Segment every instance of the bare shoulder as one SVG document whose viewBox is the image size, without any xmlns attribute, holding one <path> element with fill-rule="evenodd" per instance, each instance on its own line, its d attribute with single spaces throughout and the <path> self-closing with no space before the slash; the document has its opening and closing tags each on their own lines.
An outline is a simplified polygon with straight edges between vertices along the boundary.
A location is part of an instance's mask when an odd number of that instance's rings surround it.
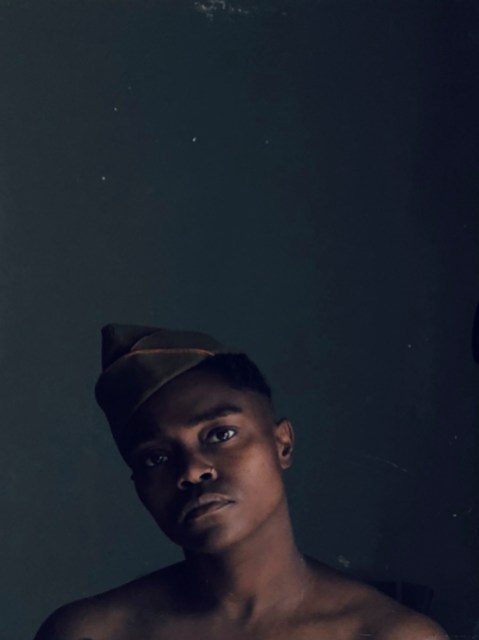
<svg viewBox="0 0 479 640">
<path fill-rule="evenodd" d="M 373 635 L 376 640 L 448 640 L 447 635 L 439 625 L 429 618 L 421 614 L 417 613 L 379 592 L 375 589 L 366 585 L 361 585 L 365 596 L 365 611 L 369 612 L 366 617 L 370 615 L 373 626 Z"/>
<path fill-rule="evenodd" d="M 415 612 L 363 582 L 353 579 L 343 573 L 316 561 L 312 560 L 311 565 L 318 577 L 323 592 L 328 592 L 330 599 L 328 611 L 332 611 L 342 619 L 351 621 L 351 630 L 356 629 L 352 636 L 368 637 L 372 640 L 448 640 L 446 633 L 432 620 Z"/>
<path fill-rule="evenodd" d="M 61 607 L 52 613 L 42 625 L 36 635 L 34 640 L 95 640 L 92 636 L 97 635 L 98 622 L 96 618 L 99 613 L 99 609 L 94 602 L 95 598 L 91 598 L 68 604 Z"/>
<path fill-rule="evenodd" d="M 109 591 L 64 605 L 50 615 L 40 628 L 33 640 L 99 640 L 123 637 L 125 629 L 138 620 L 140 613 L 145 611 L 145 605 L 154 601 L 157 608 L 163 601 L 168 607 L 167 587 L 169 582 L 172 566 L 165 569 L 140 578 Z"/>
<path fill-rule="evenodd" d="M 362 593 L 364 605 L 364 622 L 370 629 L 375 640 L 448 640 L 446 633 L 439 625 L 426 616 L 415 612 L 369 586 L 358 583 L 362 585 L 357 591 Z"/>
<path fill-rule="evenodd" d="M 385 620 L 383 624 L 379 629 L 377 635 L 377 640 L 448 640 L 448 637 L 444 630 L 436 623 L 430 619 L 422 615 L 407 610 L 396 618 L 396 620 L 389 621 Z"/>
</svg>

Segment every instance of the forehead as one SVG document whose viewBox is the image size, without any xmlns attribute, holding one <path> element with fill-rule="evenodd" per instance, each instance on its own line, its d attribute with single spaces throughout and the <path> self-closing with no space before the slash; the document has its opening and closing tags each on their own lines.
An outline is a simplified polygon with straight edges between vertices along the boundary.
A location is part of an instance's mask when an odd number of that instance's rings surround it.
<svg viewBox="0 0 479 640">
<path fill-rule="evenodd" d="M 254 391 L 233 389 L 219 374 L 200 370 L 191 370 L 179 376 L 164 386 L 149 398 L 138 410 L 134 415 L 127 426 L 126 437 L 134 432 L 165 428 L 190 426 L 214 416 L 219 408 L 229 409 L 223 413 L 230 413 L 245 417 L 259 422 L 269 421 L 272 417 L 270 401 Z"/>
</svg>

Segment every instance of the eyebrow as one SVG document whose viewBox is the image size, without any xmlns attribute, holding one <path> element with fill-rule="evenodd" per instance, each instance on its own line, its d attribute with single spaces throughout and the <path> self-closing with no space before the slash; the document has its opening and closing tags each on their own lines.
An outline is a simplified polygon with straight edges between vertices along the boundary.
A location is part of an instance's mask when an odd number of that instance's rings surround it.
<svg viewBox="0 0 479 640">
<path fill-rule="evenodd" d="M 242 413 L 242 409 L 236 405 L 230 404 L 221 404 L 194 415 L 189 418 L 186 423 L 189 426 L 193 426 L 203 422 L 211 421 L 218 418 L 229 416 L 227 415 Z"/>
</svg>

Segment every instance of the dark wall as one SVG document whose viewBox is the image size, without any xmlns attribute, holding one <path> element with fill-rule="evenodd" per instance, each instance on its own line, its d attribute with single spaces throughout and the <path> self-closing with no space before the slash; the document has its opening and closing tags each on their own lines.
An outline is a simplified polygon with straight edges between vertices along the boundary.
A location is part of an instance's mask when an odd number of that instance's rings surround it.
<svg viewBox="0 0 479 640">
<path fill-rule="evenodd" d="M 298 539 L 302 549 L 358 576 L 423 583 L 435 588 L 432 615 L 453 634 L 471 635 L 478 619 L 479 519 L 478 509 L 477 374 L 471 353 L 471 326 L 478 295 L 478 89 L 479 13 L 476 1 L 329 0 L 304 2 L 76 1 L 3 1 L 0 8 L 0 258 L 2 361 L 2 566 L 6 576 L 1 615 L 5 638 L 29 638 L 50 611 L 68 601 L 103 590 L 179 558 L 139 505 L 91 391 L 99 370 L 99 328 L 112 321 L 204 330 L 247 351 L 265 371 L 275 391 L 279 413 L 289 415 L 296 426 L 299 450 L 287 481 Z"/>
</svg>

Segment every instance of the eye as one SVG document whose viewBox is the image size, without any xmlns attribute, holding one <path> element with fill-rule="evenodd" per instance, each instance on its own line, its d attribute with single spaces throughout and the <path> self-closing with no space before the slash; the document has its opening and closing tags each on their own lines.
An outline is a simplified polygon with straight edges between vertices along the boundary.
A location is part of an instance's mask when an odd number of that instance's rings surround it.
<svg viewBox="0 0 479 640">
<path fill-rule="evenodd" d="M 208 444 L 214 444 L 226 441 L 232 438 L 236 435 L 236 430 L 232 428 L 224 427 L 220 427 L 214 429 L 210 431 L 206 439 Z"/>
<path fill-rule="evenodd" d="M 167 462 L 168 458 L 167 454 L 161 453 L 153 453 L 155 454 L 150 454 L 144 457 L 141 461 L 141 466 L 148 468 L 152 468 L 163 465 Z"/>
</svg>

